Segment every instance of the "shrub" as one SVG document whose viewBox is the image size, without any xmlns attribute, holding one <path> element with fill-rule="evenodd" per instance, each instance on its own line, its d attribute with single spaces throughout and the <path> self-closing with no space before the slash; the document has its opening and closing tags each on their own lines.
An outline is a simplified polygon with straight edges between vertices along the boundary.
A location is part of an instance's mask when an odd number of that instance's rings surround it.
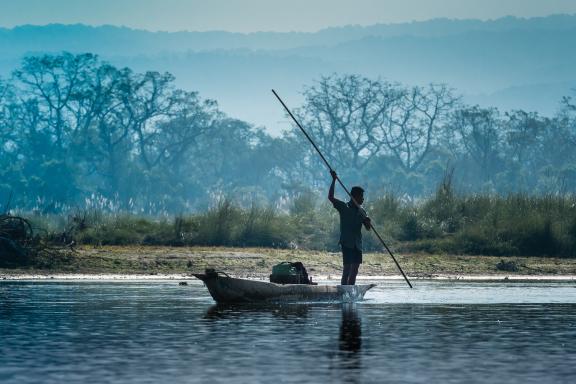
<svg viewBox="0 0 576 384">
<path fill-rule="evenodd" d="M 454 193 L 450 182 L 445 181 L 428 200 L 414 201 L 387 194 L 371 201 L 367 209 L 379 233 L 387 243 L 402 242 L 394 247 L 424 252 L 505 256 L 553 256 L 576 257 L 576 198 L 572 196 L 531 196 L 516 194 L 503 197 L 492 195 L 475 195 L 461 196 Z M 119 214 L 106 215 L 96 211 L 76 212 L 68 217 L 31 217 L 42 226 L 45 238 L 60 239 L 59 231 L 72 235 L 77 243 L 126 245 L 131 244 L 286 247 L 337 251 L 338 247 L 339 227 L 338 214 L 324 199 L 320 205 L 311 194 L 305 194 L 294 200 L 288 212 L 283 212 L 271 206 L 263 207 L 254 204 L 248 208 L 243 208 L 229 200 L 222 200 L 214 207 L 204 212 L 186 216 L 177 216 L 171 219 Z M 375 237 L 365 231 L 364 242 L 366 251 L 381 250 L 381 245 Z"/>
<path fill-rule="evenodd" d="M 517 272 L 519 271 L 519 267 L 516 262 L 512 261 L 507 261 L 501 260 L 500 262 L 496 264 L 496 269 L 500 271 L 513 272 Z"/>
<path fill-rule="evenodd" d="M 234 243 L 243 246 L 252 246 L 281 247 L 286 248 L 288 244 L 288 239 L 292 231 L 287 222 L 277 214 L 273 208 L 262 209 L 252 205 L 251 209 L 242 213 L 243 218 L 240 223 L 241 229 Z"/>
<path fill-rule="evenodd" d="M 405 241 L 414 241 L 423 238 L 424 231 L 419 221 L 417 213 L 413 213 L 408 216 L 401 224 L 401 230 L 399 239 Z"/>
<path fill-rule="evenodd" d="M 216 245 L 233 245 L 233 241 L 239 228 L 239 224 L 242 215 L 240 210 L 227 199 L 220 202 L 216 207 L 209 210 L 206 213 L 199 215 L 198 220 L 199 223 L 197 236 L 195 240 L 198 244 L 215 246 Z"/>
</svg>

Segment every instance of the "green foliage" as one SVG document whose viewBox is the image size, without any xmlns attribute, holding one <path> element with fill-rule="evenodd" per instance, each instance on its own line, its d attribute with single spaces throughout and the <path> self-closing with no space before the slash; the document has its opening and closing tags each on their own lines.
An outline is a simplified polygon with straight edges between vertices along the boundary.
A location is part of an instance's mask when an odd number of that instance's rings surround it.
<svg viewBox="0 0 576 384">
<path fill-rule="evenodd" d="M 461 208 L 461 205 L 457 198 L 453 189 L 452 180 L 452 174 L 450 173 L 445 175 L 444 179 L 440 184 L 434 196 L 423 204 L 422 209 L 424 216 L 433 220 L 434 226 L 444 233 L 453 233 L 457 232 L 461 225 L 462 216 L 460 212 Z"/>
<path fill-rule="evenodd" d="M 401 230 L 399 240 L 408 241 L 413 241 L 418 240 L 423 238 L 424 229 L 417 216 L 416 213 L 412 213 L 404 221 L 400 223 Z"/>
<path fill-rule="evenodd" d="M 388 194 L 372 201 L 367 208 L 379 232 L 389 244 L 401 251 L 474 255 L 576 257 L 576 197 L 550 195 L 538 197 L 518 194 L 501 197 L 493 195 L 460 195 L 451 190 L 449 185 L 445 184 L 429 199 L 418 201 L 404 201 Z M 95 211 L 74 213 L 66 221 L 57 216 L 33 216 L 31 221 L 35 226 L 44 227 L 43 232 L 54 238 L 73 238 L 77 243 L 100 245 L 126 245 L 131 244 L 185 246 L 227 246 L 316 249 L 338 251 L 339 224 L 337 212 L 326 202 L 319 204 L 312 195 L 301 195 L 293 201 L 287 213 L 269 206 L 265 207 L 253 204 L 246 209 L 227 199 L 220 200 L 218 204 L 202 213 L 171 218 L 105 214 Z M 365 251 L 381 250 L 381 244 L 368 232 L 364 232 Z M 63 230 L 67 236 L 58 235 Z"/>
<path fill-rule="evenodd" d="M 171 220 L 164 218 L 158 219 L 125 214 L 121 215 L 103 215 L 99 220 L 91 222 L 85 229 L 76 232 L 75 239 L 78 243 L 98 245 L 126 245 L 130 244 L 183 246 L 188 245 L 223 246 L 250 246 L 279 247 L 286 248 L 290 240 L 294 235 L 294 229 L 286 215 L 282 215 L 272 208 L 261 208 L 255 205 L 248 209 L 243 209 L 235 205 L 229 200 L 222 200 L 219 204 L 203 213 L 192 216 L 178 216 Z"/>
<path fill-rule="evenodd" d="M 166 221 L 156 221 L 141 217 L 126 215 L 112 215 L 104 218 L 101 222 L 97 223 L 93 226 L 79 232 L 76 237 L 78 242 L 87 244 L 104 245 L 153 244 L 163 244 L 170 245 L 174 237 L 173 233 Z"/>
<path fill-rule="evenodd" d="M 469 226 L 464 230 L 452 237 L 446 242 L 443 250 L 452 253 L 458 254 L 481 255 L 493 255 L 497 256 L 512 255 L 519 255 L 518 249 L 506 242 L 501 240 L 498 236 L 498 234 L 493 232 L 489 226 L 477 225 Z"/>
<path fill-rule="evenodd" d="M 42 222 L 42 216 L 31 217 L 45 227 L 45 237 L 66 243 L 113 244 L 257 246 L 338 250 L 338 214 L 325 202 L 319 205 L 314 191 L 327 188 L 328 175 L 315 152 L 296 130 L 275 139 L 245 122 L 230 118 L 217 109 L 216 101 L 201 99 L 197 93 L 176 89 L 172 74 L 153 72 L 138 73 L 112 66 L 92 54 L 63 54 L 26 57 L 10 79 L 0 82 L 0 204 L 14 193 L 13 206 L 41 214 L 66 212 L 76 205 L 90 213 Z M 501 113 L 495 109 L 462 105 L 446 85 L 415 87 L 352 75 L 322 77 L 316 86 L 306 88 L 305 103 L 297 112 L 340 175 L 367 187 L 368 210 L 383 237 L 404 247 L 420 251 L 500 255 L 547 255 L 576 256 L 576 207 L 572 192 L 576 189 L 575 108 L 572 98 L 565 98 L 558 115 L 549 119 L 524 110 Z M 374 236 L 365 235 L 365 250 L 381 249 Z M 435 188 L 445 163 L 454 167 Z M 216 206 L 206 209 L 215 196 L 234 196 L 234 201 L 221 198 Z M 177 212 L 199 212 L 192 215 L 172 217 Z M 373 197 L 376 191 L 391 190 L 395 192 Z M 288 212 L 278 210 L 289 202 Z M 314 186 L 312 192 L 302 186 Z"/>
<path fill-rule="evenodd" d="M 292 229 L 289 224 L 285 225 L 281 216 L 271 207 L 265 208 L 260 208 L 253 204 L 251 208 L 243 213 L 242 228 L 236 240 L 237 244 L 243 246 L 262 246 L 275 248 L 277 247 L 286 248 L 288 244 L 286 240 L 293 236 Z"/>
<path fill-rule="evenodd" d="M 319 158 L 299 130 L 290 130 L 280 137 L 271 137 L 265 130 L 226 116 L 213 100 L 202 99 L 197 92 L 176 89 L 174 75 L 150 71 L 139 73 L 106 63 L 93 54 L 64 53 L 25 57 L 12 76 L 0 82 L 0 207 L 13 191 L 13 207 L 50 213 L 66 212 L 71 207 L 158 216 L 205 210 L 215 196 L 235 196 L 236 202 L 246 208 L 252 201 L 281 206 L 287 198 L 295 198 L 293 215 L 310 209 L 314 199 L 300 194 L 308 185 L 314 193 L 326 187 L 327 175 Z M 445 233 L 458 233 L 466 223 L 460 219 L 468 217 L 451 189 L 454 182 L 462 192 L 503 195 L 527 190 L 532 194 L 562 194 L 576 190 L 575 111 L 573 99 L 566 97 L 555 117 L 545 117 L 521 110 L 504 112 L 488 107 L 470 106 L 457 102 L 458 96 L 444 84 L 414 87 L 353 74 L 322 76 L 314 86 L 304 88 L 304 104 L 295 110 L 326 157 L 344 179 L 367 187 L 368 194 L 393 188 L 396 195 L 418 200 L 436 192 L 414 219 L 405 206 L 383 206 L 386 217 L 377 215 L 387 231 L 399 239 L 425 239 Z M 198 233 L 208 243 L 250 243 L 253 236 L 246 237 L 252 227 L 261 225 L 259 219 L 275 221 L 262 212 L 245 217 L 248 229 L 230 228 L 209 215 L 204 219 L 220 233 Z M 435 187 L 447 164 L 454 169 L 439 189 Z M 244 240 L 225 234 L 230 230 L 247 231 Z M 332 239 L 332 230 L 317 222 L 313 225 Z M 277 244 L 283 243 L 275 233 L 261 241 Z M 314 235 L 298 244 L 320 243 Z M 394 196 L 385 204 L 394 204 Z M 160 241 L 154 235 L 148 241 Z"/>
<path fill-rule="evenodd" d="M 239 228 L 237 224 L 241 221 L 242 212 L 228 200 L 224 200 L 218 204 L 218 206 L 209 210 L 205 213 L 200 215 L 199 220 L 199 226 L 196 240 L 199 244 L 208 245 L 232 245 L 233 239 L 237 236 Z"/>
</svg>

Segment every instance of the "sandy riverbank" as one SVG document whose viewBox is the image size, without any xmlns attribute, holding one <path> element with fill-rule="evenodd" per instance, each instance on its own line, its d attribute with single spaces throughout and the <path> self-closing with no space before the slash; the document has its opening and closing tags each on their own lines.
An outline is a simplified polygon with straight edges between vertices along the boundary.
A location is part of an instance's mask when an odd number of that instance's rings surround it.
<svg viewBox="0 0 576 384">
<path fill-rule="evenodd" d="M 58 273 L 0 273 L 0 280 L 8 281 L 44 281 L 48 280 L 61 281 L 160 281 L 164 280 L 168 281 L 172 280 L 181 281 L 194 281 L 200 283 L 198 280 L 189 274 L 100 274 Z M 440 275 L 418 276 L 409 276 L 410 280 L 416 281 L 429 280 L 452 281 L 482 282 L 495 281 L 526 281 L 544 282 L 548 281 L 565 282 L 576 281 L 576 275 L 456 275 L 438 274 Z M 358 277 L 358 280 L 371 281 L 389 281 L 402 280 L 402 276 L 386 275 L 381 275 L 375 276 L 363 275 Z M 331 275 L 313 275 L 314 281 L 337 281 L 339 277 L 335 274 Z M 267 280 L 267 276 L 251 274 L 241 274 L 232 276 L 234 277 Z"/>
<path fill-rule="evenodd" d="M 257 248 L 187 247 L 109 246 L 105 247 L 80 247 L 74 252 L 44 268 L 33 267 L 14 269 L 0 269 L 0 280 L 33 280 L 48 279 L 71 280 L 166 280 L 193 279 L 192 273 L 201 273 L 207 268 L 213 268 L 237 277 L 267 279 L 273 266 L 283 261 L 302 261 L 315 281 L 338 279 L 341 272 L 341 255 L 336 252 Z M 523 281 L 576 281 L 576 259 L 566 259 L 550 257 L 507 257 L 421 254 L 396 254 L 397 260 L 410 279 L 484 281 L 518 280 Z M 389 255 L 382 253 L 366 253 L 360 271 L 360 278 L 373 280 L 402 279 Z M 502 262 L 514 264 L 516 271 L 503 271 L 499 266 Z"/>
</svg>

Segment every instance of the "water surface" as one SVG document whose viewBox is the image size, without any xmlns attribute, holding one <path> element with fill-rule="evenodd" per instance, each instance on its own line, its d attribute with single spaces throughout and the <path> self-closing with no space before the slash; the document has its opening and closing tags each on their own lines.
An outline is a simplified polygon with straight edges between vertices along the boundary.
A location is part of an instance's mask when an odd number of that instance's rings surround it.
<svg viewBox="0 0 576 384">
<path fill-rule="evenodd" d="M 341 383 L 431 383 L 576 383 L 576 288 L 573 283 L 483 283 L 417 282 L 414 290 L 407 289 L 402 282 L 380 282 L 378 287 L 368 292 L 365 301 L 354 304 L 317 303 L 256 306 L 216 306 L 201 282 L 179 287 L 176 281 L 112 282 L 0 282 L 0 383 L 118 382 L 125 383 L 267 382 L 278 383 L 326 382 Z"/>
</svg>

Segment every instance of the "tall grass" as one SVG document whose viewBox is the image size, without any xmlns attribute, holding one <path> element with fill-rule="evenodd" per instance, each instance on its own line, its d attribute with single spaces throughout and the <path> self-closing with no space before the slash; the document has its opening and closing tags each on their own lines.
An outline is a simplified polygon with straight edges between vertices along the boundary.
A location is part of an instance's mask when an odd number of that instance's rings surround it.
<svg viewBox="0 0 576 384">
<path fill-rule="evenodd" d="M 366 207 L 380 233 L 400 251 L 484 255 L 503 255 L 576 257 L 576 198 L 572 196 L 533 196 L 518 194 L 503 197 L 489 194 L 461 195 L 455 192 L 449 180 L 445 180 L 438 188 L 435 194 L 426 199 L 418 201 L 405 200 L 391 194 L 386 194 L 369 202 Z M 47 234 L 65 230 L 78 244 L 117 245 L 140 244 L 145 245 L 267 247 L 338 250 L 338 215 L 329 203 L 320 201 L 312 195 L 303 195 L 293 201 L 287 212 L 271 207 L 252 206 L 244 208 L 229 200 L 223 200 L 211 209 L 201 213 L 171 217 L 154 217 L 129 214 L 106 214 L 96 211 L 85 213 L 77 212 L 67 218 L 32 218 Z M 365 233 L 365 250 L 378 250 L 380 246 L 373 236 Z"/>
</svg>

